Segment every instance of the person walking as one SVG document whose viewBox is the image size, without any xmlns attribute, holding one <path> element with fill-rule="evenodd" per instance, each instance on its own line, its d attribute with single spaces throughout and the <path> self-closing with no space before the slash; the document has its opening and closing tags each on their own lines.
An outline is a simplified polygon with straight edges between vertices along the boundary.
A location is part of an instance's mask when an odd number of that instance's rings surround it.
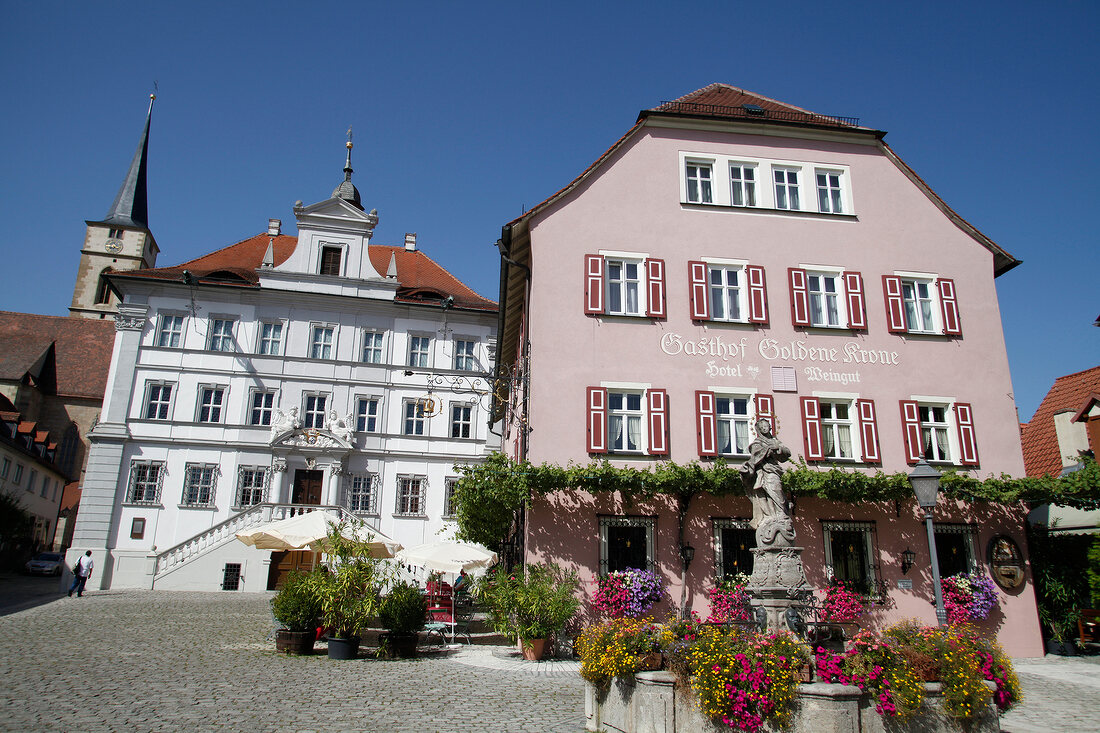
<svg viewBox="0 0 1100 733">
<path fill-rule="evenodd" d="M 82 597 L 88 578 L 91 576 L 94 565 L 92 558 L 92 551 L 88 550 L 78 561 L 74 569 L 74 580 L 68 592 L 70 598 L 75 590 L 77 597 Z"/>
</svg>

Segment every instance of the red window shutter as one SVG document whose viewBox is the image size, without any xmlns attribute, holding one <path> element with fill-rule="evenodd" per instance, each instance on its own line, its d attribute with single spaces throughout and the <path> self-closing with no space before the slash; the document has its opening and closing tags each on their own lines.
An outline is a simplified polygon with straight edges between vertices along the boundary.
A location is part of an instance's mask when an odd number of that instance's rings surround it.
<svg viewBox="0 0 1100 733">
<path fill-rule="evenodd" d="M 762 266 L 747 265 L 745 269 L 749 286 L 749 323 L 768 324 L 768 310 L 765 271 Z"/>
<path fill-rule="evenodd" d="M 880 456 L 875 405 L 873 400 L 861 399 L 856 401 L 856 407 L 862 447 L 862 458 L 865 463 L 879 463 L 881 460 Z"/>
<path fill-rule="evenodd" d="M 959 441 L 960 453 L 960 464 L 970 466 L 975 466 L 979 464 L 976 440 L 976 436 L 973 423 L 972 411 L 970 403 L 959 403 L 954 404 L 955 415 Z"/>
<path fill-rule="evenodd" d="M 793 326 L 810 326 L 809 305 L 808 299 L 807 276 L 805 270 L 797 268 L 788 268 L 788 273 L 792 319 Z"/>
<path fill-rule="evenodd" d="M 709 320 L 709 298 L 708 269 L 706 263 L 699 261 L 692 261 L 688 263 L 689 269 L 689 287 L 691 303 L 691 320 Z"/>
<path fill-rule="evenodd" d="M 805 460 L 810 461 L 819 461 L 824 459 L 820 415 L 820 405 L 818 399 L 814 397 L 800 397 L 801 413 L 805 451 Z"/>
<path fill-rule="evenodd" d="M 909 464 L 916 464 L 923 456 L 923 444 L 921 436 L 921 428 L 918 402 L 914 401 L 900 400 L 900 406 L 906 450 L 906 459 Z"/>
<path fill-rule="evenodd" d="M 892 333 L 903 333 L 907 332 L 902 294 L 901 278 L 894 276 L 887 276 L 882 276 L 886 307 L 888 331 Z"/>
<path fill-rule="evenodd" d="M 600 314 L 604 313 L 605 271 L 605 261 L 603 257 L 598 255 L 585 255 L 585 314 Z"/>
<path fill-rule="evenodd" d="M 667 391 L 663 389 L 650 389 L 647 394 L 648 398 L 649 440 L 649 448 L 648 453 L 652 455 L 665 455 L 669 454 L 668 439 L 668 412 Z"/>
<path fill-rule="evenodd" d="M 592 453 L 608 453 L 607 432 L 607 389 L 599 387 L 588 387 L 586 396 L 587 426 L 587 452 Z"/>
<path fill-rule="evenodd" d="M 716 414 L 716 402 L 714 393 L 707 391 L 696 391 L 695 396 L 697 419 L 697 432 L 698 454 L 702 457 L 712 457 L 717 455 Z"/>
<path fill-rule="evenodd" d="M 665 295 L 665 261 L 660 259 L 647 259 L 645 263 L 647 286 L 647 316 L 661 320 L 666 318 Z"/>
<path fill-rule="evenodd" d="M 776 428 L 774 420 L 773 403 L 773 396 L 770 394 L 757 394 L 754 399 L 755 404 L 756 420 L 762 419 L 766 418 L 772 422 L 773 434 L 775 434 Z"/>
<path fill-rule="evenodd" d="M 865 307 L 865 301 L 862 278 L 860 272 L 843 272 L 842 277 L 844 282 L 846 294 L 848 315 L 848 327 L 853 330 L 867 330 L 867 325 Z"/>
<path fill-rule="evenodd" d="M 943 333 L 949 335 L 961 335 L 961 324 L 953 279 L 941 278 L 937 280 L 943 325 Z"/>
</svg>

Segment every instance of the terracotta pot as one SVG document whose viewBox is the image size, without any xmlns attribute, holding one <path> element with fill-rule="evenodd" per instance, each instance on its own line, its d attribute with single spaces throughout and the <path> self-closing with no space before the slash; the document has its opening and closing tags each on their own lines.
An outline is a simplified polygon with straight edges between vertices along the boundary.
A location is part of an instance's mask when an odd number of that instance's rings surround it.
<svg viewBox="0 0 1100 733">
<path fill-rule="evenodd" d="M 281 653 L 305 655 L 313 653 L 316 636 L 316 631 L 292 631 L 281 629 L 276 632 L 276 651 Z"/>
<path fill-rule="evenodd" d="M 537 639 L 521 639 L 521 649 L 524 659 L 530 661 L 537 661 L 542 659 L 547 641 L 546 637 Z"/>
<path fill-rule="evenodd" d="M 638 671 L 653 671 L 662 669 L 663 665 L 663 655 L 659 652 L 648 652 L 640 657 L 639 662 Z"/>
</svg>

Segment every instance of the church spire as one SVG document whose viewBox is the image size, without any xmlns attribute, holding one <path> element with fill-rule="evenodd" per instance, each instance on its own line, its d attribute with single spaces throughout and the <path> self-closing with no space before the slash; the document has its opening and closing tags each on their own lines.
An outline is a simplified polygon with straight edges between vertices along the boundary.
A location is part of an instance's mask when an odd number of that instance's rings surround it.
<svg viewBox="0 0 1100 733">
<path fill-rule="evenodd" d="M 346 144 L 347 152 L 347 156 L 344 168 L 345 179 L 333 190 L 332 198 L 338 198 L 346 201 L 361 210 L 363 209 L 359 192 L 351 181 L 353 170 L 351 162 L 351 152 L 353 147 L 352 136 L 352 129 L 350 126 L 347 133 L 348 139 Z"/>
<path fill-rule="evenodd" d="M 101 223 L 120 225 L 148 229 L 148 210 L 146 176 L 147 176 L 147 166 L 148 142 L 152 108 L 156 95 L 150 93 L 150 101 L 143 133 L 127 174 L 110 210 Z"/>
</svg>

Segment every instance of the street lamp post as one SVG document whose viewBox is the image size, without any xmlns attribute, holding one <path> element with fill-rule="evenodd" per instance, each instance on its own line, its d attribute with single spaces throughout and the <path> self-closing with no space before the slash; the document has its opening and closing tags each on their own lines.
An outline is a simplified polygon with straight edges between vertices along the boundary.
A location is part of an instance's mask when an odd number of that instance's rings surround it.
<svg viewBox="0 0 1100 733">
<path fill-rule="evenodd" d="M 908 477 L 916 495 L 919 504 L 924 511 L 930 553 L 937 619 L 940 626 L 946 625 L 947 619 L 943 601 L 942 588 L 932 518 L 932 512 L 936 506 L 941 474 L 921 458 Z"/>
</svg>

